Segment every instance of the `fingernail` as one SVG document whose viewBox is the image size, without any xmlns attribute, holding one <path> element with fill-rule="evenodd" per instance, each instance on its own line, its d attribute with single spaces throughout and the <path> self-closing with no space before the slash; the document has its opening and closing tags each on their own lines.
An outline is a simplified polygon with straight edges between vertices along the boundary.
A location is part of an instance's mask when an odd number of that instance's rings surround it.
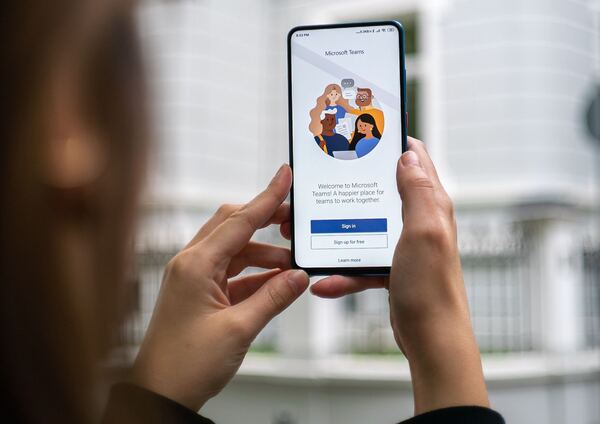
<svg viewBox="0 0 600 424">
<path fill-rule="evenodd" d="M 302 270 L 294 270 L 289 273 L 287 278 L 288 282 L 296 294 L 300 294 L 305 291 L 308 285 L 308 276 L 306 272 Z"/>
<path fill-rule="evenodd" d="M 403 165 L 408 167 L 411 166 L 415 166 L 420 167 L 420 162 L 418 156 L 414 151 L 408 150 L 401 157 L 401 161 Z"/>
</svg>

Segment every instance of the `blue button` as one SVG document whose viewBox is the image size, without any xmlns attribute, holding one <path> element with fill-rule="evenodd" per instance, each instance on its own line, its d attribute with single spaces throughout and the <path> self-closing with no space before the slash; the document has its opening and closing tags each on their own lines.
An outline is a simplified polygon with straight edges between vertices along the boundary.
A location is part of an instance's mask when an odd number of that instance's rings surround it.
<svg viewBox="0 0 600 424">
<path fill-rule="evenodd" d="M 311 233 L 315 234 L 326 233 L 359 233 L 382 232 L 387 232 L 387 219 L 383 218 L 378 218 L 374 219 L 346 219 L 324 220 L 311 220 Z"/>
</svg>

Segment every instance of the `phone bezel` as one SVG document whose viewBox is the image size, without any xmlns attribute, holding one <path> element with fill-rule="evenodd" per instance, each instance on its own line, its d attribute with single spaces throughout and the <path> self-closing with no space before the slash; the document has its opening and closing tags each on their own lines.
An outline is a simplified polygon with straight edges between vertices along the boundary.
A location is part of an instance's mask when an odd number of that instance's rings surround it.
<svg viewBox="0 0 600 424">
<path fill-rule="evenodd" d="M 317 25 L 296 26 L 289 31 L 287 38 L 287 63 L 288 93 L 288 115 L 289 137 L 289 164 L 293 171 L 293 136 L 292 99 L 292 65 L 291 44 L 293 34 L 299 31 L 329 29 L 360 27 L 385 26 L 391 25 L 397 28 L 399 37 L 400 69 L 401 105 L 401 113 L 405 121 L 402 127 L 402 153 L 407 150 L 408 117 L 406 107 L 406 80 L 405 57 L 405 36 L 403 27 L 400 22 L 392 20 L 388 21 L 364 22 Z M 292 268 L 301 269 L 311 275 L 389 275 L 391 267 L 317 267 L 305 268 L 298 265 L 295 256 L 294 198 L 294 184 L 292 184 L 290 195 L 291 225 L 291 258 Z"/>
</svg>

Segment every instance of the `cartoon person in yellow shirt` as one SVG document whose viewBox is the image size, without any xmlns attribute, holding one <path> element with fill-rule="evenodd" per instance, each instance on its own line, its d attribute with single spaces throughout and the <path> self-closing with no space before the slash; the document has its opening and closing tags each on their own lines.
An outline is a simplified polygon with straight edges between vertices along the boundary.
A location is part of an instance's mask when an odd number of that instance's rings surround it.
<svg viewBox="0 0 600 424">
<path fill-rule="evenodd" d="M 372 101 L 373 97 L 371 89 L 367 88 L 357 88 L 356 98 L 355 102 L 359 109 L 351 109 L 346 112 L 356 115 L 360 115 L 366 113 L 370 114 L 374 118 L 377 127 L 382 134 L 384 130 L 384 114 L 380 109 L 376 108 L 372 105 Z"/>
</svg>

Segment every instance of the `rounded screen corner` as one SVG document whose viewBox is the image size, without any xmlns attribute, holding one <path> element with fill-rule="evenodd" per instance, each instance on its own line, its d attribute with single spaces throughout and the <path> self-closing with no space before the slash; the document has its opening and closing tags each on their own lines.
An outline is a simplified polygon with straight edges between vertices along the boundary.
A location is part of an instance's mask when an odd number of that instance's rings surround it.
<svg viewBox="0 0 600 424">
<path fill-rule="evenodd" d="M 303 30 L 304 27 L 302 26 L 297 26 L 293 27 L 288 31 L 287 36 L 288 43 L 291 43 L 292 38 L 295 33 L 299 31 Z"/>
</svg>

